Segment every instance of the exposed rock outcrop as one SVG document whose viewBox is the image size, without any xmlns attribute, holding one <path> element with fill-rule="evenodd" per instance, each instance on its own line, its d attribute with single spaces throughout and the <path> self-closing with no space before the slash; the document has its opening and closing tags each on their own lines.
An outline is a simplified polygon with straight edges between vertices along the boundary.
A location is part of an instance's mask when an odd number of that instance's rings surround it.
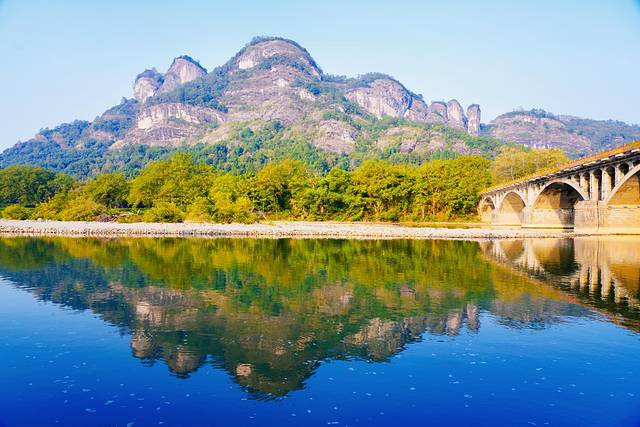
<svg viewBox="0 0 640 427">
<path fill-rule="evenodd" d="M 447 104 L 443 102 L 439 101 L 435 101 L 430 104 L 429 109 L 429 121 L 433 123 L 447 123 L 448 119 L 447 108 Z"/>
<path fill-rule="evenodd" d="M 352 151 L 355 143 L 355 139 L 357 136 L 357 130 L 347 123 L 336 120 L 327 120 L 321 122 L 319 128 L 319 134 L 315 139 L 316 145 L 330 152 L 343 153 L 348 153 Z"/>
<path fill-rule="evenodd" d="M 138 101 L 142 103 L 148 98 L 154 95 L 163 82 L 163 76 L 154 68 L 152 69 L 147 69 L 137 76 L 134 85 L 134 98 Z"/>
<path fill-rule="evenodd" d="M 399 83 L 389 78 L 379 78 L 365 85 L 348 90 L 346 94 L 347 99 L 358 104 L 367 111 L 379 118 L 384 116 L 397 117 L 404 117 L 411 115 L 414 119 L 424 121 L 426 118 L 426 109 L 423 102 L 416 98 Z M 417 104 L 414 108 L 414 103 Z"/>
<path fill-rule="evenodd" d="M 471 104 L 467 109 L 467 117 L 468 121 L 467 128 L 468 133 L 475 136 L 479 135 L 480 130 L 481 116 L 481 112 L 479 104 Z"/>
<path fill-rule="evenodd" d="M 565 115 L 558 115 L 539 109 L 513 111 L 499 116 L 487 125 L 483 132 L 495 138 L 508 142 L 513 142 L 535 148 L 560 148 L 572 156 L 576 157 L 590 154 L 601 150 L 608 149 L 636 140 L 640 140 L 640 125 L 630 125 L 623 122 L 611 120 L 594 120 Z"/>
<path fill-rule="evenodd" d="M 320 79 L 322 72 L 309 53 L 302 47 L 293 41 L 277 38 L 266 38 L 255 40 L 240 51 L 230 62 L 231 67 L 231 72 L 253 69 L 258 66 L 262 68 L 267 69 L 279 65 L 293 65 L 298 67 L 302 71 L 309 74 L 314 77 Z"/>
<path fill-rule="evenodd" d="M 385 116 L 403 118 L 420 122 L 443 124 L 461 130 L 467 130 L 467 118 L 461 105 L 457 100 L 452 100 L 447 103 L 436 101 L 427 106 L 422 99 L 412 93 L 399 83 L 391 78 L 379 78 L 365 85 L 361 85 L 346 91 L 346 97 L 351 101 L 357 104 L 370 113 L 380 118 Z M 477 114 L 474 118 L 474 135 L 478 135 L 479 127 L 479 107 L 475 104 L 469 108 L 473 114 Z"/>
<path fill-rule="evenodd" d="M 448 118 L 447 123 L 450 127 L 467 130 L 467 119 L 465 115 L 461 105 L 457 100 L 453 99 L 447 103 L 447 114 Z"/>
<path fill-rule="evenodd" d="M 164 81 L 160 87 L 157 93 L 163 93 L 171 91 L 181 85 L 206 75 L 207 70 L 191 57 L 185 55 L 175 58 L 164 77 Z"/>
<path fill-rule="evenodd" d="M 137 114 L 135 127 L 128 132 L 125 139 L 112 144 L 112 149 L 118 149 L 125 145 L 134 143 L 155 146 L 171 145 L 173 143 L 183 143 L 185 139 L 202 133 L 207 126 L 213 125 L 224 121 L 224 115 L 216 110 L 179 103 L 164 103 L 145 107 Z"/>
</svg>

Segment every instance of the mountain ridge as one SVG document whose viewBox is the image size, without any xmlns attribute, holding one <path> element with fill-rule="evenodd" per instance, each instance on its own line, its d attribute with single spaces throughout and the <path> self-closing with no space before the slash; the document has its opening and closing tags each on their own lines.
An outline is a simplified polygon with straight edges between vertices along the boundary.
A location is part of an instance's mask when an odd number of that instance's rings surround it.
<svg viewBox="0 0 640 427">
<path fill-rule="evenodd" d="M 565 116 L 554 116 L 540 110 L 506 113 L 488 124 L 481 124 L 480 104 L 470 104 L 465 111 L 458 100 L 426 102 L 424 97 L 409 90 L 398 80 L 386 74 L 370 73 L 350 78 L 325 73 L 308 51 L 297 42 L 279 37 L 256 37 L 224 64 L 209 71 L 189 55 L 176 56 L 164 75 L 153 68 L 142 71 L 134 80 L 132 98 L 127 98 L 92 121 L 76 121 L 40 131 L 33 139 L 19 143 L 0 154 L 0 167 L 18 163 L 29 163 L 82 176 L 124 168 L 131 172 L 148 161 L 176 150 L 190 149 L 205 152 L 205 160 L 211 161 L 211 149 L 233 152 L 237 158 L 268 157 L 263 163 L 275 154 L 269 144 L 278 146 L 279 155 L 286 155 L 287 143 L 292 151 L 307 151 L 332 166 L 341 161 L 354 164 L 368 157 L 391 158 L 395 161 L 419 162 L 432 158 L 452 157 L 463 154 L 495 155 L 502 143 L 516 143 L 532 147 L 561 148 L 575 156 L 640 138 L 640 127 L 617 122 L 609 123 L 607 132 L 600 132 L 596 121 Z M 264 133 L 271 139 L 265 143 Z"/>
</svg>

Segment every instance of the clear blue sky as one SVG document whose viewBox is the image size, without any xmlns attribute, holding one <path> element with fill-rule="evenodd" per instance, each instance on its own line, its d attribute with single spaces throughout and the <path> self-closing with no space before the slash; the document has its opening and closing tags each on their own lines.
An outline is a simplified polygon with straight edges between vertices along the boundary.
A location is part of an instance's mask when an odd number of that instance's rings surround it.
<svg viewBox="0 0 640 427">
<path fill-rule="evenodd" d="M 0 150 L 32 136 L 40 129 L 75 119 L 92 119 L 125 96 L 131 97 L 133 79 L 138 72 L 154 66 L 163 73 L 176 55 L 190 54 L 209 69 L 223 63 L 255 35 L 275 35 L 294 39 L 309 50 L 325 72 L 353 76 L 374 70 L 391 74 L 427 100 L 459 99 L 462 104 L 480 103 L 486 123 L 498 114 L 518 108 L 541 108 L 554 112 L 601 119 L 612 118 L 640 124 L 640 0 L 422 1 L 364 1 L 326 0 L 317 2 L 271 1 L 108 1 L 0 0 L 0 117 Z"/>
</svg>

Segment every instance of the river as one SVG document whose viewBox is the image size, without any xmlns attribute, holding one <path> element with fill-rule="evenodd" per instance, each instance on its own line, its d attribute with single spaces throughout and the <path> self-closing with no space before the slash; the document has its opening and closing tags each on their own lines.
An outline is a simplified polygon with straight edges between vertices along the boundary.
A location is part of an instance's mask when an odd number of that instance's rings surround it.
<svg viewBox="0 0 640 427">
<path fill-rule="evenodd" d="M 459 241 L 433 240 L 376 240 L 125 238 L 112 239 L 1 237 L 0 244 L 0 359 L 3 381 L 0 391 L 0 426 L 49 425 L 105 426 L 194 425 L 338 425 L 347 426 L 448 425 L 639 426 L 640 415 L 640 237 L 611 237 L 592 238 Z"/>
</svg>

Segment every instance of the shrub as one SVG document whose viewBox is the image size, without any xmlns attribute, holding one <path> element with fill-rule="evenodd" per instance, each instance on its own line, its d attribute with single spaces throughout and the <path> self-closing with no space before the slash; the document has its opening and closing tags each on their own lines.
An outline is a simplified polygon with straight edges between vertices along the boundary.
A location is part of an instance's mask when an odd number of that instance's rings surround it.
<svg viewBox="0 0 640 427">
<path fill-rule="evenodd" d="M 107 208 L 103 205 L 97 203 L 90 199 L 76 198 L 69 203 L 55 218 L 64 221 L 91 221 L 96 219 L 96 217 L 107 214 Z"/>
<path fill-rule="evenodd" d="M 213 219 L 214 207 L 213 205 L 207 198 L 201 197 L 195 200 L 188 208 L 186 214 L 185 221 L 190 222 L 212 222 L 215 220 Z"/>
<path fill-rule="evenodd" d="M 57 216 L 65 207 L 69 198 L 67 194 L 63 193 L 59 193 L 46 202 L 39 204 L 32 215 L 32 218 L 36 219 L 40 218 L 47 219 L 58 219 Z"/>
<path fill-rule="evenodd" d="M 234 211 L 233 222 L 243 223 L 247 224 L 256 222 L 257 217 L 254 211 L 254 207 L 252 202 L 248 197 L 243 196 L 235 200 L 234 207 Z"/>
<path fill-rule="evenodd" d="M 121 223 L 135 223 L 144 222 L 144 218 L 143 215 L 133 213 L 131 214 L 119 216 L 116 220 L 116 222 Z"/>
<path fill-rule="evenodd" d="M 243 223 L 253 223 L 256 219 L 253 204 L 249 198 L 245 196 L 238 197 L 234 200 L 229 194 L 223 193 L 216 193 L 212 196 L 214 203 L 214 211 L 212 217 L 215 222 L 222 223 L 230 223 L 234 222 Z"/>
<path fill-rule="evenodd" d="M 29 212 L 26 208 L 22 206 L 17 204 L 13 204 L 6 207 L 2 212 L 2 218 L 8 219 L 19 220 L 25 220 L 29 218 Z"/>
<path fill-rule="evenodd" d="M 168 202 L 159 202 L 144 213 L 143 218 L 144 222 L 157 222 L 172 223 L 183 222 L 185 217 L 184 212 L 177 207 L 176 204 Z"/>
</svg>

